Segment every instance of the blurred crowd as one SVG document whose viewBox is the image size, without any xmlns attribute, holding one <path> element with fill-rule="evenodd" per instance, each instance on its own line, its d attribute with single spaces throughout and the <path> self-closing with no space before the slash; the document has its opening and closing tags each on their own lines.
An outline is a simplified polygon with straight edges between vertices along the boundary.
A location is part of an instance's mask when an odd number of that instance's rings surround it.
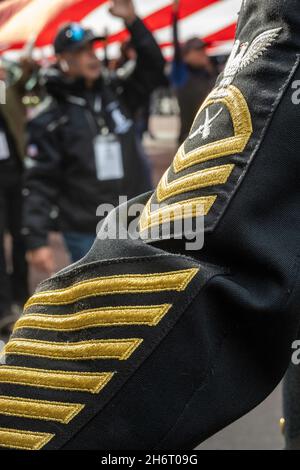
<svg viewBox="0 0 300 470">
<path fill-rule="evenodd" d="M 97 222 L 96 211 L 100 204 L 118 205 L 119 195 L 131 197 L 152 190 L 152 169 L 143 144 L 143 138 L 146 133 L 154 139 L 149 128 L 149 119 L 152 113 L 164 113 L 162 104 L 166 98 L 177 105 L 169 108 L 169 113 L 178 112 L 180 120 L 179 144 L 186 140 L 197 111 L 214 84 L 224 61 L 210 57 L 207 52 L 207 45 L 199 38 L 191 38 L 182 44 L 178 30 L 178 2 L 174 2 L 173 16 L 174 44 L 174 57 L 166 62 L 152 34 L 137 16 L 132 2 L 112 2 L 111 14 L 124 20 L 131 38 L 121 45 L 119 59 L 110 60 L 106 52 L 105 39 L 75 23 L 64 24 L 58 31 L 54 42 L 55 60 L 48 64 L 35 62 L 32 57 L 33 46 L 26 50 L 18 62 L 11 62 L 2 57 L 0 65 L 0 79 L 6 83 L 6 103 L 0 106 L 0 334 L 8 334 L 28 297 L 28 265 L 41 270 L 49 277 L 55 270 L 52 251 L 49 245 L 49 232 L 60 231 L 73 263 L 88 252 L 94 240 Z M 102 41 L 103 58 L 99 61 L 97 44 Z"/>
</svg>

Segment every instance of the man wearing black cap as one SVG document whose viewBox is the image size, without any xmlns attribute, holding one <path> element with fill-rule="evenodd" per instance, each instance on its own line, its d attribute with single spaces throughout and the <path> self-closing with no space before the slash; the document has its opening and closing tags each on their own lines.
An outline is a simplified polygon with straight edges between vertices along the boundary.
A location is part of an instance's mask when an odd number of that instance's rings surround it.
<svg viewBox="0 0 300 470">
<path fill-rule="evenodd" d="M 136 139 L 132 118 L 134 113 L 164 79 L 164 59 L 152 35 L 137 16 L 131 0 L 115 0 L 110 10 L 113 15 L 124 19 L 137 52 L 137 63 L 134 73 L 125 81 L 109 81 L 101 72 L 101 64 L 95 53 L 94 42 L 103 39 L 75 23 L 67 24 L 58 32 L 54 45 L 58 65 L 46 71 L 44 80 L 49 96 L 39 113 L 29 124 L 29 142 L 25 188 L 24 233 L 27 240 L 29 262 L 50 274 L 54 270 L 52 253 L 47 241 L 47 236 L 51 226 L 51 214 L 56 213 L 52 206 L 58 206 L 59 212 L 58 220 L 73 261 L 80 259 L 91 247 L 97 223 L 96 209 L 101 204 L 118 205 L 119 196 L 132 197 L 151 188 L 151 176 Z"/>
</svg>

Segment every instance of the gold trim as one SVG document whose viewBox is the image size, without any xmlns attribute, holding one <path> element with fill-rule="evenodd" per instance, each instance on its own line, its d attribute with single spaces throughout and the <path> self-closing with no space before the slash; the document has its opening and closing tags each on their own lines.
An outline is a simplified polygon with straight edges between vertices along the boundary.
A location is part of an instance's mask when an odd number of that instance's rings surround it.
<svg viewBox="0 0 300 470">
<path fill-rule="evenodd" d="M 224 165 L 210 168 L 190 174 L 170 182 L 168 181 L 169 169 L 165 174 L 157 188 L 156 197 L 159 204 L 169 198 L 176 196 L 183 193 L 192 191 L 207 187 L 226 183 L 233 170 L 234 166 L 233 164 Z"/>
<path fill-rule="evenodd" d="M 68 424 L 84 407 L 84 405 L 79 404 L 45 401 L 22 398 L 14 397 L 0 396 L 0 414 L 5 415 L 26 418 L 48 421 L 55 421 L 64 424 Z"/>
<path fill-rule="evenodd" d="M 100 392 L 108 383 L 114 375 L 114 373 L 92 373 L 72 372 L 27 368 L 12 366 L 0 366 L 0 383 L 10 383 L 18 385 L 35 387 L 47 389 L 84 392 L 95 394 Z"/>
<path fill-rule="evenodd" d="M 23 450 L 39 450 L 43 448 L 49 441 L 55 437 L 55 434 L 42 433 L 26 431 L 14 429 L 4 428 L 0 428 L 0 447 Z"/>
<path fill-rule="evenodd" d="M 34 305 L 60 305 L 69 304 L 92 296 L 93 297 L 105 295 L 136 293 L 150 293 L 166 291 L 183 291 L 187 286 L 198 271 L 198 269 L 190 269 L 161 273 L 123 275 L 91 279 L 77 283 L 67 288 L 37 293 L 30 298 L 25 306 L 25 310 Z"/>
<path fill-rule="evenodd" d="M 230 86 L 224 90 L 224 95 L 220 97 L 214 96 L 215 90 L 210 94 L 202 105 L 196 117 L 195 121 L 201 112 L 211 105 L 218 103 L 225 105 L 228 109 L 232 119 L 234 130 L 234 136 L 226 138 L 210 143 L 190 152 L 186 153 L 184 143 L 180 148 L 174 160 L 173 164 L 174 172 L 177 173 L 196 164 L 202 163 L 214 159 L 243 152 L 253 132 L 251 116 L 247 103 L 241 91 L 234 86 Z"/>
<path fill-rule="evenodd" d="M 28 314 L 20 318 L 15 325 L 14 331 L 20 329 L 26 328 L 47 330 L 56 331 L 73 331 L 98 327 L 106 327 L 132 325 L 139 325 L 156 326 L 171 308 L 172 304 L 166 304 L 154 306 L 137 306 L 133 307 L 127 306 L 109 307 L 82 311 L 75 314 L 61 315 Z"/>
<path fill-rule="evenodd" d="M 201 197 L 182 201 L 166 206 L 155 211 L 151 212 L 152 197 L 148 202 L 143 212 L 139 223 L 141 232 L 170 221 L 182 220 L 193 217 L 199 217 L 207 214 L 217 198 L 216 194 L 211 196 Z"/>
<path fill-rule="evenodd" d="M 123 339 L 97 340 L 78 342 L 71 342 L 67 343 L 59 342 L 52 342 L 33 340 L 12 338 L 4 348 L 5 354 L 24 355 L 48 358 L 54 360 L 72 360 L 74 361 L 100 359 L 111 359 L 124 360 L 128 359 L 144 340 L 135 338 L 131 339 Z"/>
<path fill-rule="evenodd" d="M 232 119 L 234 131 L 234 136 L 222 139 L 205 145 L 190 152 L 185 152 L 185 143 L 181 145 L 173 161 L 173 170 L 176 174 L 194 165 L 218 158 L 243 152 L 253 132 L 251 116 L 246 100 L 240 90 L 234 86 L 230 86 L 224 90 L 222 96 L 217 96 L 215 90 L 209 95 L 201 107 L 195 119 L 194 124 L 199 114 L 209 106 L 218 103 L 225 105 L 228 109 Z M 226 183 L 235 165 L 224 165 L 228 171 L 218 175 L 219 167 L 207 169 L 185 176 L 171 182 L 167 181 L 169 172 L 166 172 L 158 186 L 155 196 L 159 203 L 173 196 L 216 184 L 222 184 Z M 170 219 L 169 213 L 183 206 L 187 206 L 189 202 L 193 203 L 196 199 L 187 200 L 170 205 L 169 209 L 165 207 L 151 213 L 151 205 L 154 198 L 152 197 L 148 202 L 141 216 L 139 225 L 141 232 L 153 226 L 158 225 L 174 220 L 190 217 L 191 216 L 184 217 L 178 216 Z M 213 200 L 209 197 L 202 197 L 205 208 L 204 213 L 198 215 L 207 215 L 217 198 L 217 195 L 213 195 Z"/>
</svg>

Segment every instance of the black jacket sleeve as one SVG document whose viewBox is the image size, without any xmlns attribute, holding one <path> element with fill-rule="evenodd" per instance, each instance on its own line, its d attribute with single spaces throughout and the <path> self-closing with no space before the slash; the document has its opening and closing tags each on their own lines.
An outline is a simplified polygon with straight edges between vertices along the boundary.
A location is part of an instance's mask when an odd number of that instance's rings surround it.
<svg viewBox="0 0 300 470">
<path fill-rule="evenodd" d="M 34 249 L 47 245 L 48 241 L 48 233 L 51 227 L 51 220 L 50 215 L 53 208 L 57 202 L 58 195 L 60 190 L 61 164 L 61 155 L 59 139 L 57 132 L 57 126 L 54 119 L 50 119 L 45 115 L 40 115 L 29 123 L 28 128 L 28 143 L 26 163 L 26 168 L 24 178 L 24 189 L 23 232 L 25 236 L 28 249 Z"/>
<path fill-rule="evenodd" d="M 141 19 L 137 18 L 133 24 L 128 27 L 132 40 L 134 46 L 137 52 L 137 62 L 135 70 L 123 85 L 123 98 L 129 109 L 133 112 L 142 105 L 147 102 L 151 93 L 158 87 L 166 84 L 166 78 L 164 73 L 165 61 L 159 47 L 152 34 L 147 28 Z"/>
</svg>

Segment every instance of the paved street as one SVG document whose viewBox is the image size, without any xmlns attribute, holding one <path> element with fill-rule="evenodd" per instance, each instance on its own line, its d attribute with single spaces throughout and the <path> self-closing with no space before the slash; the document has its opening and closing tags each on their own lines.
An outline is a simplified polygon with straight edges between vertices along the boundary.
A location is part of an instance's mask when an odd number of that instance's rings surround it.
<svg viewBox="0 0 300 470">
<path fill-rule="evenodd" d="M 284 448 L 284 441 L 280 432 L 278 423 L 281 416 L 281 390 L 279 387 L 266 401 L 246 416 L 233 424 L 204 443 L 198 448 L 201 450 L 280 450 Z"/>
</svg>

